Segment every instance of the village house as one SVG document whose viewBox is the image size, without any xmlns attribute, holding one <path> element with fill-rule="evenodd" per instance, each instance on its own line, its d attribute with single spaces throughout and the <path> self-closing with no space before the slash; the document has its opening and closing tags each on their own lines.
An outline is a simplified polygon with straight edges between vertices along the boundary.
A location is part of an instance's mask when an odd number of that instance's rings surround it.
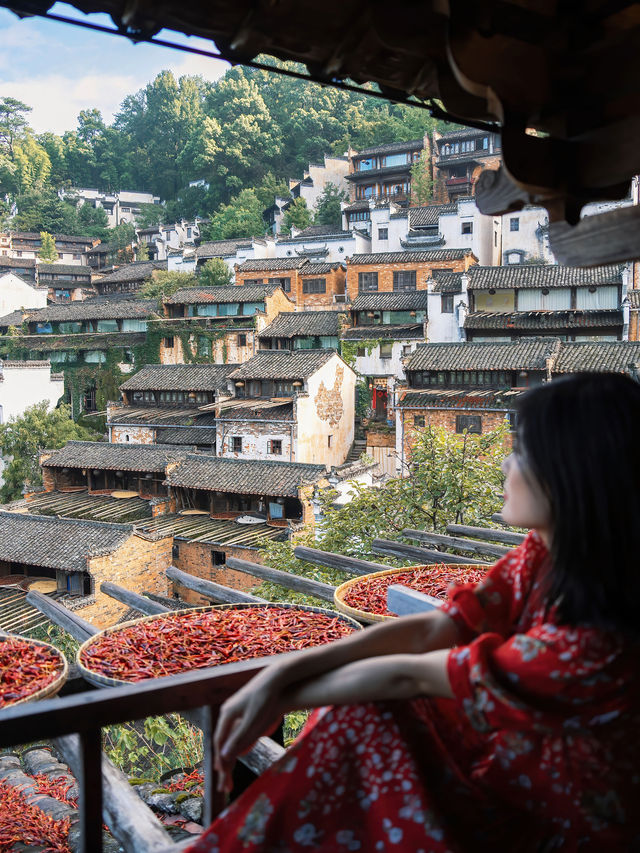
<svg viewBox="0 0 640 853">
<path fill-rule="evenodd" d="M 5 316 L 14 312 L 18 312 L 22 309 L 37 309 L 47 307 L 47 288 L 36 286 L 35 282 L 29 281 L 13 272 L 0 273 L 0 316 Z"/>
<path fill-rule="evenodd" d="M 10 418 L 22 415 L 26 408 L 45 401 L 49 408 L 54 408 L 64 393 L 64 383 L 62 374 L 52 374 L 50 361 L 0 361 L 0 423 L 6 423 Z"/>
<path fill-rule="evenodd" d="M 120 386 L 122 401 L 118 403 L 109 403 L 107 407 L 107 424 L 110 442 L 118 443 L 189 445 L 196 448 L 216 452 L 216 418 L 213 404 L 222 396 L 227 396 L 228 377 L 238 365 L 234 364 L 220 365 L 208 364 L 160 365 L 152 364 L 145 366 Z"/>
<path fill-rule="evenodd" d="M 300 231 L 294 228 L 291 229 L 291 236 L 279 236 L 274 248 L 276 257 L 306 257 L 311 263 L 344 263 L 349 256 L 371 252 L 371 237 L 366 231 L 354 228 L 350 230 L 345 227 L 322 225 L 312 225 Z"/>
<path fill-rule="evenodd" d="M 311 349 L 331 348 L 336 350 L 340 349 L 340 336 L 341 328 L 346 322 L 347 314 L 332 310 L 316 311 L 310 310 L 280 313 L 273 322 L 258 334 L 260 349 L 280 350 Z"/>
<path fill-rule="evenodd" d="M 628 271 L 618 266 L 583 268 L 536 264 L 511 264 L 501 267 L 472 267 L 463 278 L 463 287 L 468 293 L 469 312 L 464 321 L 464 330 L 469 341 L 509 341 L 516 337 L 548 335 L 567 340 L 624 340 L 629 334 L 629 309 L 625 300 L 629 279 Z"/>
<path fill-rule="evenodd" d="M 425 137 L 406 142 L 393 142 L 367 148 L 352 154 L 350 158 L 350 169 L 346 179 L 352 186 L 352 200 L 356 202 L 369 199 L 392 198 L 398 203 L 407 205 L 410 199 L 411 187 L 411 168 L 420 158 L 423 149 L 429 150 L 429 138 Z M 356 221 L 349 216 L 349 225 Z"/>
<path fill-rule="evenodd" d="M 433 199 L 440 204 L 453 201 L 460 196 L 471 196 L 475 194 L 475 185 L 479 175 L 485 169 L 498 169 L 501 164 L 501 140 L 498 134 L 473 128 L 462 128 L 441 134 L 434 131 L 433 170 Z"/>
<path fill-rule="evenodd" d="M 0 252 L 12 258 L 19 259 L 30 259 L 37 260 L 42 246 L 42 238 L 40 232 L 8 232 L 0 236 L 2 239 Z M 89 237 L 57 234 L 52 234 L 58 255 L 58 261 L 63 264 L 77 266 L 85 264 L 85 253 L 99 242 L 96 238 Z"/>
<path fill-rule="evenodd" d="M 36 263 L 35 259 L 29 258 L 16 258 L 0 255 L 0 275 L 8 273 L 12 273 L 29 282 L 36 283 Z"/>
<path fill-rule="evenodd" d="M 133 526 L 35 515 L 30 513 L 1 511 L 0 516 L 0 582 L 21 583 L 28 587 L 29 582 L 52 580 L 56 584 L 58 601 L 69 609 L 74 610 L 98 628 L 110 627 L 127 612 L 128 608 L 100 591 L 101 582 L 109 581 L 134 591 L 146 591 L 162 595 L 167 593 L 168 582 L 164 573 L 171 563 L 172 538 L 161 534 L 153 535 L 136 530 Z"/>
<path fill-rule="evenodd" d="M 349 300 L 354 301 L 359 294 L 374 292 L 404 292 L 426 290 L 434 271 L 457 272 L 464 272 L 477 262 L 475 257 L 470 249 L 437 249 L 421 252 L 416 251 L 354 255 L 348 259 L 346 281 Z"/>
<path fill-rule="evenodd" d="M 247 239 L 232 239 L 204 242 L 195 249 L 195 267 L 194 272 L 198 272 L 208 260 L 219 258 L 227 264 L 231 273 L 235 274 L 235 267 L 251 259 L 260 259 L 274 256 L 274 241 L 270 238 L 254 238 Z"/>
<path fill-rule="evenodd" d="M 277 258 L 251 259 L 235 266 L 235 277 L 236 285 L 247 285 L 268 284 L 280 286 L 293 302 L 297 304 L 297 298 L 301 291 L 301 283 L 300 278 L 301 268 L 309 263 L 307 257 L 299 257 L 295 258 Z"/>
<path fill-rule="evenodd" d="M 293 199 L 302 198 L 310 211 L 314 210 L 318 200 L 329 184 L 347 193 L 350 185 L 345 181 L 350 169 L 349 157 L 345 156 L 332 156 L 324 154 L 323 163 L 309 163 L 308 168 L 304 170 L 303 179 L 289 179 L 289 189 Z"/>
<path fill-rule="evenodd" d="M 310 350 L 262 350 L 247 362 L 236 368 L 229 376 L 229 385 L 235 397 L 217 404 L 218 456 L 248 459 L 278 459 L 301 463 L 314 463 L 335 466 L 343 464 L 354 441 L 355 373 L 333 349 Z"/>
<path fill-rule="evenodd" d="M 199 224 L 197 219 L 191 223 L 184 220 L 171 224 L 160 224 L 152 227 L 142 228 L 136 228 L 136 235 L 139 245 L 145 245 L 148 253 L 148 261 L 160 261 L 167 260 L 169 251 L 183 248 L 187 246 L 193 247 L 200 236 Z"/>
<path fill-rule="evenodd" d="M 141 212 L 141 205 L 160 204 L 160 198 L 150 193 L 143 192 L 121 191 L 111 193 L 89 188 L 70 188 L 59 192 L 60 196 L 76 202 L 79 209 L 85 203 L 96 209 L 101 208 L 105 211 L 108 221 L 108 227 L 112 228 L 124 222 L 136 224 L 137 217 Z"/>
<path fill-rule="evenodd" d="M 108 296 L 114 294 L 129 294 L 137 292 L 145 282 L 153 278 L 155 272 L 167 269 L 167 261 L 140 261 L 126 264 L 98 277 L 94 276 L 93 281 L 95 289 L 100 296 Z"/>
<path fill-rule="evenodd" d="M 65 302 L 78 301 L 85 298 L 85 292 L 93 293 L 91 273 L 91 269 L 87 266 L 74 265 L 59 263 L 50 264 L 46 263 L 37 263 L 37 276 L 39 286 L 48 288 L 48 296 L 50 301 L 57 302 Z"/>
<path fill-rule="evenodd" d="M 180 364 L 200 358 L 217 364 L 240 363 L 252 357 L 258 348 L 257 334 L 275 319 L 280 312 L 294 311 L 295 306 L 276 281 L 265 284 L 221 287 L 220 286 L 183 288 L 164 301 L 165 315 L 164 328 L 166 332 L 160 343 L 160 361 L 164 364 Z M 185 345 L 190 348 L 190 353 L 185 353 Z"/>
</svg>

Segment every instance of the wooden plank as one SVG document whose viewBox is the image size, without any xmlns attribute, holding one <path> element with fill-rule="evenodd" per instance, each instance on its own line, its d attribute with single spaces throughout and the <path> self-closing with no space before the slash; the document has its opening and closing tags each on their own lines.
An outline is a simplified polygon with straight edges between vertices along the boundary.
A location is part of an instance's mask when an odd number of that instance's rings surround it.
<svg viewBox="0 0 640 853">
<path fill-rule="evenodd" d="M 231 557 L 227 557 L 226 564 L 228 568 L 244 572 L 258 578 L 278 584 L 288 589 L 314 596 L 333 603 L 335 587 L 330 585 L 249 561 Z"/>
<path fill-rule="evenodd" d="M 392 567 L 388 565 L 372 562 L 315 549 L 304 546 L 299 546 L 294 549 L 294 556 L 299 559 L 318 565 L 341 570 L 353 575 L 363 575 L 380 571 L 387 570 Z"/>
<path fill-rule="evenodd" d="M 408 545 L 393 540 L 379 539 L 374 539 L 372 549 L 374 553 L 392 556 L 404 559 L 414 559 L 421 564 L 449 563 L 462 564 L 471 564 L 483 566 L 491 565 L 488 563 L 461 556 L 448 554 L 439 551 L 426 549 Z"/>
<path fill-rule="evenodd" d="M 463 536 L 472 536 L 478 538 L 494 541 L 502 542 L 512 545 L 519 545 L 526 538 L 523 534 L 507 531 L 471 526 L 453 524 L 449 524 L 446 529 L 449 532 Z"/>
<path fill-rule="evenodd" d="M 419 613 L 427 612 L 441 607 L 443 602 L 436 598 L 425 594 L 400 584 L 393 584 L 388 587 L 387 592 L 387 609 L 392 613 L 399 615 L 408 615 Z"/>
<path fill-rule="evenodd" d="M 103 582 L 100 586 L 100 590 L 107 595 L 124 604 L 146 615 L 154 615 L 168 612 L 168 608 L 150 599 L 110 582 Z"/>
<path fill-rule="evenodd" d="M 101 732 L 100 727 L 81 733 L 78 740 L 79 744 L 78 769 L 77 779 L 80 793 L 79 802 L 81 837 L 80 853 L 93 853 L 102 851 L 102 792 L 103 786 L 101 768 L 102 755 L 101 744 Z"/>
<path fill-rule="evenodd" d="M 115 767 L 107 756 L 101 753 L 102 783 L 103 796 L 102 815 L 111 832 L 127 853 L 157 853 L 171 847 L 171 837 L 162 826 L 152 811 L 139 797 L 125 775 Z M 80 779 L 81 768 L 80 753 L 80 738 L 75 735 L 67 735 L 56 740 L 55 745 L 75 776 Z M 101 820 L 97 825 L 101 830 Z"/>
<path fill-rule="evenodd" d="M 165 571 L 168 578 L 192 590 L 217 603 L 266 603 L 265 599 L 235 590 L 210 581 L 195 577 L 171 566 Z"/>
<path fill-rule="evenodd" d="M 402 531 L 402 535 L 407 538 L 414 539 L 434 545 L 444 545 L 448 547 L 468 552 L 481 554 L 485 556 L 494 557 L 501 557 L 508 553 L 510 549 L 506 547 L 498 545 L 492 545 L 481 542 L 424 531 L 412 529 L 406 529 Z"/>
<path fill-rule="evenodd" d="M 203 737 L 203 768 L 204 774 L 203 813 L 203 824 L 208 827 L 225 806 L 226 794 L 217 790 L 217 775 L 214 765 L 214 755 L 213 740 L 218 714 L 218 709 L 208 705 L 201 708 L 201 713 Z"/>
<path fill-rule="evenodd" d="M 51 621 L 63 629 L 81 643 L 98 632 L 95 626 L 80 617 L 53 599 L 35 591 L 30 591 L 26 597 L 26 601 L 38 609 Z"/>
</svg>

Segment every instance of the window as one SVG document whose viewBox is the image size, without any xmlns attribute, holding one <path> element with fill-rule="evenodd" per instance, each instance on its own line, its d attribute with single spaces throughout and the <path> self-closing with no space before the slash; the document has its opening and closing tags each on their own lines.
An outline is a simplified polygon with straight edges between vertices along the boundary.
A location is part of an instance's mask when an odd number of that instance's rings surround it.
<svg viewBox="0 0 640 853">
<path fill-rule="evenodd" d="M 358 171 L 364 171 L 371 170 L 374 166 L 374 159 L 363 159 L 358 162 Z"/>
<path fill-rule="evenodd" d="M 172 349 L 174 346 L 174 337 L 172 336 L 168 336 L 164 338 L 163 339 L 163 345 L 165 348 Z"/>
<path fill-rule="evenodd" d="M 275 381 L 274 386 L 275 396 L 289 396 L 294 394 L 295 390 L 292 382 L 286 381 Z"/>
<path fill-rule="evenodd" d="M 441 313 L 453 313 L 453 308 L 454 294 L 446 294 L 442 293 L 441 296 Z"/>
<path fill-rule="evenodd" d="M 226 560 L 226 556 L 225 552 L 218 551 L 212 550 L 211 553 L 211 562 L 213 566 L 225 565 Z"/>
<path fill-rule="evenodd" d="M 393 276 L 393 291 L 416 291 L 416 270 L 410 270 L 408 271 L 394 271 Z"/>
<path fill-rule="evenodd" d="M 282 455 L 282 440 L 268 440 L 267 445 L 267 453 L 273 455 Z"/>
<path fill-rule="evenodd" d="M 497 243 L 498 237 L 497 232 L 494 231 L 494 247 L 497 247 Z"/>
<path fill-rule="evenodd" d="M 519 230 L 519 217 L 512 217 L 510 220 L 510 231 L 513 232 L 518 232 Z"/>
<path fill-rule="evenodd" d="M 303 293 L 311 294 L 312 293 L 326 293 L 326 278 L 314 278 L 312 279 L 303 280 Z"/>
<path fill-rule="evenodd" d="M 332 434 L 329 434 L 327 437 L 327 446 L 329 449 L 332 445 Z"/>
<path fill-rule="evenodd" d="M 391 358 L 392 356 L 393 343 L 391 342 L 380 343 L 380 358 Z"/>
<path fill-rule="evenodd" d="M 413 419 L 414 428 L 415 427 L 420 428 L 424 428 L 425 426 L 425 416 L 423 415 L 415 415 Z"/>
<path fill-rule="evenodd" d="M 245 347 L 247 344 L 247 335 L 244 333 L 242 333 L 237 335 L 237 343 L 238 347 Z"/>
<path fill-rule="evenodd" d="M 378 272 L 362 272 L 358 274 L 359 292 L 378 291 Z"/>
<path fill-rule="evenodd" d="M 481 416 L 473 415 L 456 415 L 456 433 L 463 433 L 466 429 L 467 433 L 482 434 L 482 425 Z"/>
<path fill-rule="evenodd" d="M 270 279 L 270 283 L 280 285 L 285 292 L 291 292 L 291 281 L 290 277 L 280 277 L 278 278 L 274 278 Z"/>
<path fill-rule="evenodd" d="M 378 239 L 381 240 L 388 240 L 388 228 L 379 228 L 378 231 Z"/>
<path fill-rule="evenodd" d="M 358 346 L 360 347 L 357 347 L 357 353 L 356 353 L 358 357 L 365 357 L 367 353 L 366 351 L 366 347 L 362 346 Z"/>
<path fill-rule="evenodd" d="M 402 353 L 403 357 L 406 357 L 410 355 L 412 351 L 412 349 L 411 345 L 403 345 L 402 348 Z"/>
<path fill-rule="evenodd" d="M 473 222 L 463 222 L 461 225 L 461 233 L 467 235 L 469 235 L 473 233 Z"/>
<path fill-rule="evenodd" d="M 233 453 L 242 453 L 242 445 L 243 439 L 239 436 L 232 436 L 231 441 L 232 446 L 231 448 Z"/>
<path fill-rule="evenodd" d="M 192 238 L 192 229 L 193 228 L 189 227 L 187 229 L 187 238 L 190 239 Z"/>
<path fill-rule="evenodd" d="M 179 558 L 179 545 L 175 543 L 172 547 L 172 559 L 175 560 Z"/>
</svg>

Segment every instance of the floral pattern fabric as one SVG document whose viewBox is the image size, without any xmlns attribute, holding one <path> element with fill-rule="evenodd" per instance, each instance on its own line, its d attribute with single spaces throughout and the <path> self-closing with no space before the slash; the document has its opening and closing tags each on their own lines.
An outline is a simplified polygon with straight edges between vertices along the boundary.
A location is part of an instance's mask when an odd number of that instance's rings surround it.
<svg viewBox="0 0 640 853">
<path fill-rule="evenodd" d="M 454 588 L 444 609 L 456 622 L 465 643 L 449 652 L 448 671 L 455 698 L 386 702 L 326 708 L 314 713 L 303 733 L 282 758 L 220 816 L 188 853 L 232 853 L 326 851 L 411 851 L 417 853 L 464 853 L 471 850 L 515 851 L 640 851 L 640 690 L 636 676 L 639 649 L 613 633 L 558 624 L 553 609 L 545 609 L 542 591 L 549 557 L 538 535 L 530 532 L 523 544 L 500 560 L 479 586 Z"/>
</svg>

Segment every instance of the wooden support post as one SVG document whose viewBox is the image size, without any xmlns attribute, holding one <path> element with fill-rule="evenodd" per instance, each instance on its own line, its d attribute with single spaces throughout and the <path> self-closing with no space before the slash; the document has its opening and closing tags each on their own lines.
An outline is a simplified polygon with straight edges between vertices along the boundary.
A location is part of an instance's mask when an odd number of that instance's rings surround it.
<svg viewBox="0 0 640 853">
<path fill-rule="evenodd" d="M 228 556 L 226 563 L 227 567 L 280 585 L 286 588 L 313 596 L 333 603 L 335 587 L 330 585 L 252 562 Z"/>
<path fill-rule="evenodd" d="M 81 644 L 99 631 L 94 626 L 51 598 L 36 591 L 30 591 L 26 597 L 26 601 L 38 609 L 53 622 L 62 628 Z"/>
<path fill-rule="evenodd" d="M 199 593 L 205 597 L 217 603 L 267 603 L 265 599 L 235 590 L 210 581 L 195 577 L 170 565 L 166 570 L 166 574 L 169 579 Z"/>
<path fill-rule="evenodd" d="M 79 737 L 80 752 L 77 777 L 80 795 L 79 802 L 81 834 L 81 853 L 100 853 L 102 849 L 102 768 L 101 731 L 99 728 L 82 732 Z"/>
<path fill-rule="evenodd" d="M 353 575 L 362 575 L 387 570 L 391 567 L 384 564 L 367 561 L 310 548 L 303 546 L 299 546 L 294 549 L 294 556 L 299 559 L 305 561 L 318 565 L 337 569 Z"/>
<path fill-rule="evenodd" d="M 168 608 L 150 599 L 110 582 L 104 582 L 99 586 L 102 592 L 120 602 L 146 615 L 154 615 L 168 612 Z"/>
<path fill-rule="evenodd" d="M 505 543 L 511 545 L 519 545 L 526 537 L 522 534 L 506 531 L 479 527 L 450 524 L 447 527 L 447 532 L 464 536 L 471 536 L 487 540 Z"/>
<path fill-rule="evenodd" d="M 479 542 L 468 539 L 464 539 L 430 532 L 412 529 L 406 529 L 402 531 L 402 536 L 424 542 L 433 545 L 441 545 L 463 551 L 480 554 L 486 556 L 499 558 L 503 556 L 511 550 L 507 547 L 498 545 L 491 545 L 484 542 Z"/>
<path fill-rule="evenodd" d="M 470 564 L 482 566 L 486 566 L 491 564 L 469 558 L 403 544 L 396 541 L 383 539 L 374 539 L 372 547 L 373 552 L 405 559 L 414 559 L 422 564 L 446 563 L 457 564 Z"/>
</svg>

